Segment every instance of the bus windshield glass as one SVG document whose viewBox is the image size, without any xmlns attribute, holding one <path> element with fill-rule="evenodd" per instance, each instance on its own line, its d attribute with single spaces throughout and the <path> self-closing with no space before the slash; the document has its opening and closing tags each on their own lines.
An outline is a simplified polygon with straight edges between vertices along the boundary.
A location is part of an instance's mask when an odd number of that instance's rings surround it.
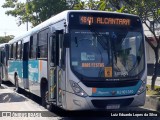
<svg viewBox="0 0 160 120">
<path fill-rule="evenodd" d="M 85 29 L 81 30 L 75 29 L 71 30 L 71 67 L 73 72 L 78 76 L 80 76 L 84 78 L 107 78 L 132 77 L 138 75 L 144 68 L 144 58 L 145 60 L 144 53 L 143 36 L 142 32 L 134 30 L 130 30 L 112 29 L 94 29 L 90 28 L 92 29 Z"/>
</svg>

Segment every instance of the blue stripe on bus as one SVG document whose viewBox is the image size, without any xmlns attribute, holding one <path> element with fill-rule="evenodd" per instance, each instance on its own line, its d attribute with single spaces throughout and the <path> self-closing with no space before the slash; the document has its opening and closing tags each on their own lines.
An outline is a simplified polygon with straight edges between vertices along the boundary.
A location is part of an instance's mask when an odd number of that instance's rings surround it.
<svg viewBox="0 0 160 120">
<path fill-rule="evenodd" d="M 26 61 L 9 61 L 8 74 L 13 75 L 14 75 L 15 72 L 17 72 L 19 78 L 23 78 L 27 79 L 28 77 L 28 69 L 27 65 L 28 67 L 28 62 Z"/>
<path fill-rule="evenodd" d="M 38 81 L 39 71 L 38 72 L 39 65 L 38 60 L 32 60 L 28 61 L 22 61 L 24 62 L 20 61 L 9 61 L 8 73 L 13 76 L 14 76 L 14 73 L 17 72 L 19 78 L 28 79 L 29 77 L 29 80 L 34 81 Z"/>
<path fill-rule="evenodd" d="M 140 79 L 136 86 L 125 87 L 113 88 L 93 88 L 92 91 L 92 96 L 120 96 L 135 95 L 136 94 L 142 83 L 142 82 Z"/>
<path fill-rule="evenodd" d="M 29 79 L 28 78 L 28 61 L 23 61 L 23 70 L 22 68 L 23 72 L 23 78 Z"/>
<path fill-rule="evenodd" d="M 22 61 L 9 61 L 9 65 L 8 72 L 10 75 L 14 75 L 14 74 L 16 71 L 20 79 L 21 78 L 23 77 L 22 73 L 23 75 L 22 71 L 23 65 L 22 66 Z"/>
</svg>

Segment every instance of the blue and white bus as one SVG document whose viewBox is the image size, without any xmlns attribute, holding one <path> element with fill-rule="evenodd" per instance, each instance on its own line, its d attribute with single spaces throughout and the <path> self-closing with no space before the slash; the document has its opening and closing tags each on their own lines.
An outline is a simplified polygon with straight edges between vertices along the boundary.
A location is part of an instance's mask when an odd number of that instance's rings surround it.
<svg viewBox="0 0 160 120">
<path fill-rule="evenodd" d="M 0 44 L 0 86 L 2 82 L 2 80 L 8 80 L 8 67 L 7 69 L 8 64 L 9 50 L 8 44 L 7 43 L 4 43 Z"/>
<path fill-rule="evenodd" d="M 69 110 L 107 109 L 118 109 L 122 107 L 143 106 L 145 102 L 146 92 L 146 83 L 147 73 L 145 49 L 145 43 L 143 30 L 141 21 L 139 17 L 134 15 L 117 13 L 87 10 L 69 10 L 58 14 L 47 20 L 29 31 L 25 34 L 15 38 L 8 43 L 9 45 L 8 76 L 11 81 L 16 85 L 17 89 L 20 88 L 25 89 L 36 95 L 40 96 L 42 99 L 42 105 L 49 108 L 53 104 L 64 109 Z"/>
</svg>

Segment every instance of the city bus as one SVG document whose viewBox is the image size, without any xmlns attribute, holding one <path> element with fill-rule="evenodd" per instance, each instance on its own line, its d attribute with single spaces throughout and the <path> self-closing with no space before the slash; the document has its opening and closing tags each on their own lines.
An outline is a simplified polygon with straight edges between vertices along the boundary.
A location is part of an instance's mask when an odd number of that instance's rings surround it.
<svg viewBox="0 0 160 120">
<path fill-rule="evenodd" d="M 2 80 L 8 80 L 8 75 L 7 68 L 8 64 L 7 63 L 9 55 L 9 48 L 7 43 L 4 43 L 0 44 L 0 84 L 1 86 Z"/>
<path fill-rule="evenodd" d="M 125 107 L 143 106 L 145 102 L 146 92 L 146 83 L 147 73 L 146 58 L 144 34 L 143 30 L 142 23 L 139 17 L 134 15 L 121 13 L 89 10 L 68 10 L 54 16 L 28 31 L 24 34 L 9 41 L 8 79 L 15 84 L 17 90 L 24 89 L 40 97 L 41 97 L 43 106 L 49 109 L 53 106 L 57 106 L 63 109 L 72 111 L 77 110 L 96 110 L 100 109 L 104 110 L 111 109 L 117 109 Z"/>
</svg>

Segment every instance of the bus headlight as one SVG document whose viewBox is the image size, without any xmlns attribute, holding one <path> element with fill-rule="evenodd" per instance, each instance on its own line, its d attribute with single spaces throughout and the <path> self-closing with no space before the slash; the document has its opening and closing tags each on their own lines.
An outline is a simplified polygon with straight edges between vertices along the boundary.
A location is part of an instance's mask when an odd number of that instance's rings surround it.
<svg viewBox="0 0 160 120">
<path fill-rule="evenodd" d="M 76 95 L 83 97 L 87 97 L 87 94 L 83 91 L 85 90 L 81 90 L 83 89 L 75 82 L 71 80 L 70 79 L 70 83 L 73 90 Z"/>
<path fill-rule="evenodd" d="M 146 88 L 146 82 L 144 81 L 142 81 L 141 87 L 139 89 L 137 93 L 137 94 L 141 94 Z"/>
</svg>

